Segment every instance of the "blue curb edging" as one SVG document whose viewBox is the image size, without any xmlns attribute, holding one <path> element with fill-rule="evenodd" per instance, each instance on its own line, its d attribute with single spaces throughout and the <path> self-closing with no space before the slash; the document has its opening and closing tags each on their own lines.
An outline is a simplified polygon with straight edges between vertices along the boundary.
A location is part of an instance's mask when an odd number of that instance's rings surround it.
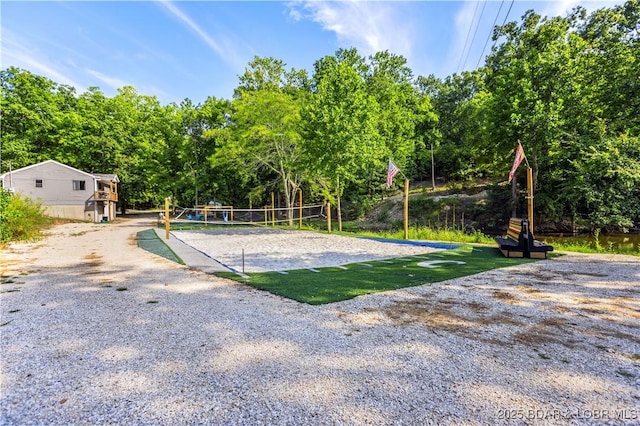
<svg viewBox="0 0 640 426">
<path fill-rule="evenodd" d="M 444 243 L 439 243 L 423 241 L 405 240 L 401 240 L 384 238 L 372 237 L 358 237 L 360 238 L 389 243 L 401 244 L 426 247 L 437 249 L 442 249 L 447 250 L 456 249 L 462 246 L 460 245 Z"/>
</svg>

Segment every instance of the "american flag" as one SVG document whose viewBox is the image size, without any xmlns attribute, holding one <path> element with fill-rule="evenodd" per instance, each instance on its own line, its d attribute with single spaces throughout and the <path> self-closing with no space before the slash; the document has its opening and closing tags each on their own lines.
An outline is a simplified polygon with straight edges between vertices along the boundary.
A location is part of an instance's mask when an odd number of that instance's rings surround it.
<svg viewBox="0 0 640 426">
<path fill-rule="evenodd" d="M 387 177 L 387 181 L 386 184 L 388 190 L 392 185 L 393 179 L 400 171 L 398 167 L 390 160 L 389 161 Z"/>
</svg>

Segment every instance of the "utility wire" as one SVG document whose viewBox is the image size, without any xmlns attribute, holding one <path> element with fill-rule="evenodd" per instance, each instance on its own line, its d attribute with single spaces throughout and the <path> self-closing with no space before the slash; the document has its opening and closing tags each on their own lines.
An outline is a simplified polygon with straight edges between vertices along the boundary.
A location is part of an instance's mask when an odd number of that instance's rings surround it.
<svg viewBox="0 0 640 426">
<path fill-rule="evenodd" d="M 460 58 L 459 63 L 457 69 L 459 73 L 465 53 L 467 45 L 475 19 L 476 16 L 479 3 L 476 3 L 473 16 L 472 21 L 470 26 L 466 37 L 465 42 Z"/>
<path fill-rule="evenodd" d="M 496 24 L 498 18 L 504 3 L 504 0 L 502 0 L 500 4 L 500 6 L 493 23 L 484 45 L 481 53 L 479 57 L 476 65 L 476 69 L 480 68 L 479 67 L 480 62 L 484 56 L 484 53 L 487 46 L 489 40 L 492 36 L 494 28 L 495 28 Z"/>
<path fill-rule="evenodd" d="M 503 21 L 502 26 L 504 26 L 507 20 L 511 10 L 514 3 L 514 0 L 512 0 L 509 8 L 505 17 Z"/>
<path fill-rule="evenodd" d="M 506 15 L 505 16 L 501 26 L 504 26 L 507 20 L 511 10 L 514 3 L 514 0 L 511 0 L 511 3 L 508 10 Z M 494 40 L 493 44 L 492 45 L 492 50 L 495 45 L 497 40 Z"/>
<path fill-rule="evenodd" d="M 511 2 L 506 14 L 501 25 L 503 28 L 508 18 L 511 11 L 512 7 L 514 3 L 514 0 L 511 0 Z M 492 51 L 495 46 L 498 39 L 494 40 L 492 45 L 491 49 Z"/>
<path fill-rule="evenodd" d="M 483 2 L 483 6 L 481 11 L 480 16 L 476 24 L 475 30 L 470 44 L 469 45 L 469 50 L 468 50 L 464 61 L 463 68 L 467 67 L 466 66 L 466 63 L 471 52 L 471 49 L 479 28 L 485 8 L 486 4 L 486 0 L 484 1 Z"/>
</svg>

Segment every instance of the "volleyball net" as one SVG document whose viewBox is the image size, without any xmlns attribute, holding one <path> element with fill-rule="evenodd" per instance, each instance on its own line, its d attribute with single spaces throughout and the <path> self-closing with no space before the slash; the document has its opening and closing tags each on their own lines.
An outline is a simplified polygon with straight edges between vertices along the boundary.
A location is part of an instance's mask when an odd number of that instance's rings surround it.
<svg viewBox="0 0 640 426">
<path fill-rule="evenodd" d="M 243 224 L 270 225 L 283 224 L 296 225 L 306 220 L 324 218 L 324 204 L 311 205 L 293 206 L 289 208 L 266 206 L 262 208 L 236 208 L 232 206 L 212 205 L 205 205 L 193 207 L 185 207 L 175 206 L 170 212 L 170 221 L 177 223 L 228 224 Z"/>
</svg>

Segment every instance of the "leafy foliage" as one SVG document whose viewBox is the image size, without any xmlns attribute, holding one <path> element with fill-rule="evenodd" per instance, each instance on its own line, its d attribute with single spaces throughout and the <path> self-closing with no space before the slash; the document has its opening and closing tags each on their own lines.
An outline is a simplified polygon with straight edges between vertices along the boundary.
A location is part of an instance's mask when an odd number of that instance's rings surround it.
<svg viewBox="0 0 640 426">
<path fill-rule="evenodd" d="M 0 124 L 2 128 L 2 172 L 9 162 L 14 169 L 51 158 L 87 171 L 117 173 L 120 178 L 120 208 L 157 206 L 168 195 L 181 205 L 201 204 L 212 199 L 233 205 L 270 204 L 271 192 L 287 206 L 292 206 L 297 190 L 303 190 L 306 201 L 342 201 L 346 207 L 340 216 L 356 219 L 385 195 L 386 162 L 390 157 L 411 180 L 429 180 L 433 166 L 440 180 L 465 182 L 481 178 L 502 188 L 494 202 L 499 218 L 510 215 L 509 189 L 504 185 L 517 141 L 522 142 L 535 179 L 537 223 L 579 222 L 594 231 L 610 229 L 626 230 L 640 226 L 640 78 L 640 1 L 632 0 L 588 14 L 580 7 L 565 17 L 543 17 L 530 10 L 518 21 L 494 28 L 494 47 L 483 68 L 439 79 L 432 76 L 414 76 L 405 58 L 386 51 L 363 57 L 354 49 L 342 49 L 317 61 L 310 77 L 305 70 L 286 69 L 286 64 L 276 58 L 254 58 L 240 77 L 232 101 L 210 97 L 200 105 L 186 99 L 179 104 L 161 105 L 155 97 L 140 94 L 132 87 L 122 87 L 114 97 L 107 97 L 95 86 L 78 95 L 75 89 L 14 67 L 0 71 Z M 524 187 L 524 172 L 515 176 L 518 186 Z"/>
<path fill-rule="evenodd" d="M 45 216 L 44 210 L 39 202 L 30 199 L 19 195 L 15 195 L 5 190 L 0 190 L 0 243 L 4 243 L 10 241 L 28 241 L 36 239 L 40 234 L 41 231 L 52 223 L 51 219 Z"/>
</svg>

